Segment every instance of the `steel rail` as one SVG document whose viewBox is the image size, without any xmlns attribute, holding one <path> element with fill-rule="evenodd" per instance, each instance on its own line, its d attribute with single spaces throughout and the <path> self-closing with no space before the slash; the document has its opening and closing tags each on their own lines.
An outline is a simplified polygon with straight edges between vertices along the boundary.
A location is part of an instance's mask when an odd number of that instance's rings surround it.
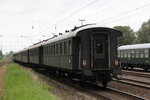
<svg viewBox="0 0 150 100">
<path fill-rule="evenodd" d="M 133 80 L 127 79 L 117 80 L 113 79 L 112 81 L 120 83 L 134 86 L 147 89 L 150 89 L 150 83 L 148 83 L 140 81 Z"/>
<path fill-rule="evenodd" d="M 139 72 L 131 71 L 127 71 L 123 70 L 122 73 L 122 74 L 129 75 L 138 76 L 139 77 L 150 78 L 150 73 Z"/>
<path fill-rule="evenodd" d="M 86 89 L 84 86 L 84 89 L 94 95 L 103 97 L 104 98 L 107 100 L 149 100 L 147 99 L 142 97 L 132 94 L 122 91 L 112 88 L 108 87 L 105 89 L 101 87 L 103 86 L 99 85 L 97 86 L 95 85 L 94 87 L 97 89 L 91 88 L 92 87 L 94 86 L 91 86 L 90 88 L 86 87 Z"/>
</svg>

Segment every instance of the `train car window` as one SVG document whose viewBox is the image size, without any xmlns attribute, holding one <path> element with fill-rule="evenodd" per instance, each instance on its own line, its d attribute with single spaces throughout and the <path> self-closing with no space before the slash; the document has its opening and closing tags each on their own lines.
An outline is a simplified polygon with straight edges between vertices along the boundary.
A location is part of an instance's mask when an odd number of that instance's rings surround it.
<svg viewBox="0 0 150 100">
<path fill-rule="evenodd" d="M 51 46 L 49 44 L 49 55 L 51 55 Z"/>
<path fill-rule="evenodd" d="M 53 55 L 55 55 L 55 44 L 53 44 Z"/>
<path fill-rule="evenodd" d="M 128 50 L 128 58 L 130 58 L 131 57 L 130 50 Z"/>
<path fill-rule="evenodd" d="M 52 45 L 52 55 L 54 55 L 54 45 Z"/>
<path fill-rule="evenodd" d="M 46 55 L 46 51 L 44 46 L 44 55 Z"/>
<path fill-rule="evenodd" d="M 150 50 L 146 49 L 144 51 L 145 58 L 148 58 L 149 56 L 149 51 Z"/>
<path fill-rule="evenodd" d="M 46 47 L 46 56 L 47 54 L 47 45 Z"/>
<path fill-rule="evenodd" d="M 45 48 L 47 48 L 46 51 L 47 56 L 48 54 L 48 46 Z"/>
<path fill-rule="evenodd" d="M 49 45 L 49 55 L 51 55 L 51 45 Z"/>
<path fill-rule="evenodd" d="M 126 59 L 128 57 L 128 53 L 129 53 L 127 49 L 126 51 Z"/>
<path fill-rule="evenodd" d="M 140 58 L 143 58 L 144 56 L 144 50 L 142 48 L 140 51 Z"/>
<path fill-rule="evenodd" d="M 60 43 L 60 54 L 62 54 L 62 43 Z"/>
<path fill-rule="evenodd" d="M 50 45 L 51 49 L 51 56 L 53 53 L 53 49 L 52 45 Z"/>
<path fill-rule="evenodd" d="M 51 46 L 49 44 L 49 55 L 51 55 Z"/>
<path fill-rule="evenodd" d="M 149 51 L 150 50 L 146 49 L 145 48 L 144 53 L 148 53 Z"/>
<path fill-rule="evenodd" d="M 45 47 L 43 47 L 44 48 L 43 51 L 44 56 L 45 54 Z"/>
<path fill-rule="evenodd" d="M 122 59 L 123 57 L 123 51 L 120 51 L 121 57 Z"/>
<path fill-rule="evenodd" d="M 150 56 L 147 54 L 145 54 L 145 58 L 148 58 Z"/>
<path fill-rule="evenodd" d="M 31 55 L 34 56 L 34 53 L 32 49 L 31 51 Z"/>
<path fill-rule="evenodd" d="M 47 46 L 48 50 L 48 56 L 49 54 L 49 46 Z"/>
<path fill-rule="evenodd" d="M 67 54 L 67 42 L 64 42 L 64 54 Z"/>
<path fill-rule="evenodd" d="M 124 58 L 124 49 L 122 52 L 122 58 Z"/>
<path fill-rule="evenodd" d="M 96 40 L 96 53 L 103 53 L 103 45 L 101 41 L 100 40 Z"/>
<path fill-rule="evenodd" d="M 120 58 L 120 50 L 118 50 L 118 58 Z"/>
<path fill-rule="evenodd" d="M 46 47 L 44 47 L 44 53 L 46 56 Z"/>
<path fill-rule="evenodd" d="M 68 53 L 71 54 L 71 41 L 69 41 L 68 49 Z"/>
<path fill-rule="evenodd" d="M 122 52 L 122 58 L 124 58 L 124 49 Z"/>
<path fill-rule="evenodd" d="M 134 50 L 131 50 L 131 58 L 134 58 L 134 52 L 135 54 Z"/>
<path fill-rule="evenodd" d="M 124 54 L 124 58 L 128 57 L 127 56 L 127 51 L 125 49 Z"/>
<path fill-rule="evenodd" d="M 135 51 L 136 57 L 137 58 L 139 58 L 139 50 L 137 50 Z"/>
<path fill-rule="evenodd" d="M 58 54 L 58 44 L 56 44 L 56 54 Z"/>
<path fill-rule="evenodd" d="M 49 55 L 49 46 L 47 46 L 47 55 Z"/>
</svg>

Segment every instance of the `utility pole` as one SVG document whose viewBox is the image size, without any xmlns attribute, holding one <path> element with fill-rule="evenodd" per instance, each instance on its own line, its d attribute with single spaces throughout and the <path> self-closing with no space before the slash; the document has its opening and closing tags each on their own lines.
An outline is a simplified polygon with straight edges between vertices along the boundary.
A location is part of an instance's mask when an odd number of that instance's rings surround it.
<svg viewBox="0 0 150 100">
<path fill-rule="evenodd" d="M 85 19 L 79 19 L 80 23 L 81 21 L 81 26 L 83 26 L 83 21 L 84 23 Z"/>
</svg>

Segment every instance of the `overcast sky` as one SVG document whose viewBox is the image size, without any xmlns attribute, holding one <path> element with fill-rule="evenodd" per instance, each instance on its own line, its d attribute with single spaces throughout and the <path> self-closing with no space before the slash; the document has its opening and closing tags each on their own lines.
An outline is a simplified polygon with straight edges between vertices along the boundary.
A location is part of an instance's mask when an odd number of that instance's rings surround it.
<svg viewBox="0 0 150 100">
<path fill-rule="evenodd" d="M 120 25 L 127 25 L 129 26 L 136 31 L 139 29 L 142 23 L 148 21 L 149 18 L 150 20 L 150 0 L 0 0 L 0 49 L 2 49 L 4 54 L 5 53 L 11 51 L 17 51 L 32 44 L 42 40 L 45 39 L 52 37 L 52 33 L 56 33 L 56 34 L 60 32 L 63 33 L 67 30 L 71 29 L 75 26 L 80 26 L 81 24 L 82 23 L 78 20 L 81 19 L 85 19 L 84 24 L 95 23 L 96 23 L 104 27 L 112 27 Z"/>
</svg>

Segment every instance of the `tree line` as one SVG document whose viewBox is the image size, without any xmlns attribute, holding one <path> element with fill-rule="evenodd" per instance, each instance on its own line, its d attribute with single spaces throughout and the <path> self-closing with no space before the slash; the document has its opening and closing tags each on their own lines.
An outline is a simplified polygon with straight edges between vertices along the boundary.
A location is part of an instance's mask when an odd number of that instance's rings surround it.
<svg viewBox="0 0 150 100">
<path fill-rule="evenodd" d="M 145 43 L 150 43 L 150 18 L 148 21 L 143 23 L 140 28 L 137 32 L 133 32 L 135 31 L 128 26 L 115 26 L 114 29 L 116 29 L 122 32 L 123 34 L 123 36 L 118 38 L 118 44 L 119 46 L 124 45 L 136 44 Z"/>
</svg>

